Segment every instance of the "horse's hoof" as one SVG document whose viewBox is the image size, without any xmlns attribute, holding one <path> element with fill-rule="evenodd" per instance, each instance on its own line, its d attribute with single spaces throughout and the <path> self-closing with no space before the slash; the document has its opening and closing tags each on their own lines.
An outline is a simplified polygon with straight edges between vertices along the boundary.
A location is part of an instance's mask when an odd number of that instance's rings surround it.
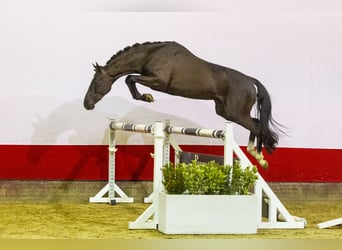
<svg viewBox="0 0 342 250">
<path fill-rule="evenodd" d="M 259 165 L 260 164 L 262 168 L 267 169 L 268 169 L 268 162 L 265 160 L 263 159 L 259 161 Z"/>
<path fill-rule="evenodd" d="M 150 94 L 143 94 L 141 98 L 143 101 L 150 102 L 154 102 L 154 99 L 152 95 Z"/>
</svg>

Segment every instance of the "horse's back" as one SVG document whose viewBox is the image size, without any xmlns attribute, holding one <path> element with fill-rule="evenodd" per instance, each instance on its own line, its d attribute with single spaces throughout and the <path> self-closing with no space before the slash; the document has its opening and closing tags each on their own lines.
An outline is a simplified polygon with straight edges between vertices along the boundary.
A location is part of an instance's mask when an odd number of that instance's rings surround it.
<svg viewBox="0 0 342 250">
<path fill-rule="evenodd" d="M 181 45 L 175 42 L 163 42 L 163 43 L 156 45 L 154 49 L 149 52 L 146 56 L 145 70 L 152 72 L 162 78 L 172 75 L 173 79 L 181 76 L 185 77 L 188 75 L 195 76 L 196 72 L 203 71 L 203 69 L 199 69 L 199 65 L 203 62 L 199 58 L 192 54 L 188 49 Z"/>
<path fill-rule="evenodd" d="M 175 63 L 176 60 L 178 63 L 185 62 L 190 60 L 194 60 L 196 57 L 186 48 L 180 44 L 176 42 L 163 42 L 159 44 L 155 44 L 154 48 L 151 49 L 149 54 L 147 55 L 151 61 L 155 61 L 159 63 L 164 62 L 170 62 Z"/>
</svg>

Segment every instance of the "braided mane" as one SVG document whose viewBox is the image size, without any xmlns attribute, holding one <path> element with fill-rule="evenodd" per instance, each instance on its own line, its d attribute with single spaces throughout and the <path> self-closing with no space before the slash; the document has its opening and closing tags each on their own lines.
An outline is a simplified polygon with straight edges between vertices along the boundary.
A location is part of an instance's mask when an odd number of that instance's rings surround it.
<svg viewBox="0 0 342 250">
<path fill-rule="evenodd" d="M 157 41 L 155 42 L 151 42 L 137 43 L 133 44 L 135 45 L 128 46 L 123 49 L 119 51 L 110 58 L 106 63 L 107 64 L 108 64 L 115 59 L 115 58 L 123 53 L 128 51 L 134 48 L 135 48 L 146 45 L 157 44 L 163 43 L 165 42 Z"/>
</svg>

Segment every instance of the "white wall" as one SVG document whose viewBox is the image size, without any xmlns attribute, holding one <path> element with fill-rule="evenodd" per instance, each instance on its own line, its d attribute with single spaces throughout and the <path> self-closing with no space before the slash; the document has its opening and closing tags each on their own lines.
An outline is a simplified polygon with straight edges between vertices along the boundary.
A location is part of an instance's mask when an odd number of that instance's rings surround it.
<svg viewBox="0 0 342 250">
<path fill-rule="evenodd" d="M 174 125 L 216 128 L 222 128 L 225 121 L 215 114 L 213 102 L 191 100 L 152 92 L 157 102 L 150 104 L 132 100 L 122 78 L 117 82 L 110 93 L 99 103 L 94 111 L 84 111 L 82 101 L 93 74 L 92 63 L 96 61 L 102 65 L 117 51 L 136 42 L 174 40 L 179 42 L 204 59 L 236 69 L 259 79 L 268 89 L 273 99 L 274 117 L 288 127 L 290 136 L 281 138 L 280 147 L 341 148 L 342 144 L 341 118 L 339 112 L 342 102 L 340 95 L 342 88 L 342 52 L 342 17 L 339 4 L 335 3 L 335 8 L 327 9 L 326 1 L 303 1 L 298 5 L 266 5 L 265 10 L 256 5 L 243 5 L 227 1 L 223 9 L 230 11 L 203 12 L 157 12 L 163 7 L 149 8 L 154 12 L 103 12 L 109 2 L 101 1 L 102 7 L 80 7 L 83 11 L 76 10 L 73 4 L 69 11 L 65 1 L 60 1 L 56 12 L 47 5 L 42 6 L 36 0 L 30 5 L 25 4 L 17 11 L 9 1 L 0 16 L 0 70 L 0 117 L 0 144 L 106 144 L 107 117 L 142 123 L 151 123 L 156 120 L 170 118 Z M 248 133 L 239 126 L 235 126 L 237 142 L 242 145 L 246 144 Z M 203 140 L 181 137 L 179 143 L 220 143 L 215 140 Z M 128 137 L 128 144 L 151 142 L 139 135 Z M 200 1 L 197 9 L 204 8 L 204 2 Z M 183 10 L 190 10 L 187 2 Z M 150 10 L 145 6 L 136 10 Z M 313 3 L 305 10 L 305 4 Z M 177 8 L 169 3 L 169 8 Z M 140 87 L 145 92 L 150 90 Z"/>
</svg>

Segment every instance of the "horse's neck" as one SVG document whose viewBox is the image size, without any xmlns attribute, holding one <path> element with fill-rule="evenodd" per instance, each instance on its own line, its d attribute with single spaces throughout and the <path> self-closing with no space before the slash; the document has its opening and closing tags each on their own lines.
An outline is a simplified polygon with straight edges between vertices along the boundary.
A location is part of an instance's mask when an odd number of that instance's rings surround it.
<svg viewBox="0 0 342 250">
<path fill-rule="evenodd" d="M 140 72 L 142 68 L 141 57 L 140 58 L 138 54 L 131 54 L 127 55 L 121 55 L 105 65 L 104 69 L 105 69 L 106 73 L 116 78 L 120 77 L 120 76 L 132 73 L 138 73 Z"/>
<path fill-rule="evenodd" d="M 112 76 L 123 75 L 131 73 L 141 73 L 143 67 L 151 54 L 155 51 L 156 47 L 163 45 L 163 43 L 150 43 L 152 44 L 140 45 L 131 47 L 128 49 L 124 50 L 118 54 L 112 57 L 112 59 L 108 61 L 105 67 L 106 72 Z"/>
</svg>

